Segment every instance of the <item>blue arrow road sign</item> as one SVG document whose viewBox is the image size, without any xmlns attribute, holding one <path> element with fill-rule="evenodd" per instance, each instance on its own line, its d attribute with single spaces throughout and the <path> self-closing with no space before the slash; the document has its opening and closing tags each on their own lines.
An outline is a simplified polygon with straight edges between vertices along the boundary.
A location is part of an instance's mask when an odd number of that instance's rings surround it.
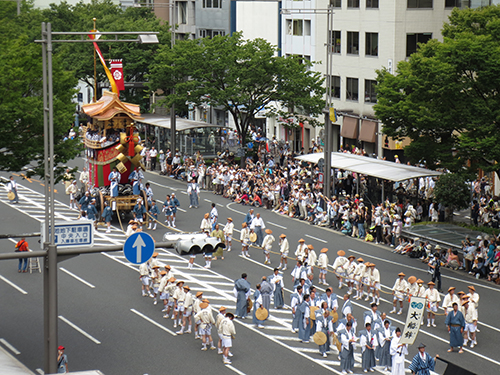
<svg viewBox="0 0 500 375">
<path fill-rule="evenodd" d="M 155 246 L 154 239 L 148 234 L 143 232 L 139 232 L 133 234 L 128 238 L 124 244 L 123 250 L 125 256 L 128 261 L 135 264 L 139 264 L 147 262 L 152 256 L 154 252 Z"/>
</svg>

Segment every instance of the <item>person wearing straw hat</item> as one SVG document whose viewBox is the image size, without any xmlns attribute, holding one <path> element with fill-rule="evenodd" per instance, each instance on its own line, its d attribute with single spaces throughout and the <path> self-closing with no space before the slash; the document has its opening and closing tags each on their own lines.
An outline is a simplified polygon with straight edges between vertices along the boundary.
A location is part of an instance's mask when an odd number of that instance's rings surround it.
<svg viewBox="0 0 500 375">
<path fill-rule="evenodd" d="M 380 303 L 380 292 L 381 288 L 380 279 L 380 273 L 375 264 L 373 263 L 369 263 L 369 267 L 370 271 L 368 279 L 372 296 L 372 300 L 371 303 L 376 303 L 378 306 Z"/>
<path fill-rule="evenodd" d="M 71 184 L 65 189 L 66 194 L 69 195 L 70 202 L 69 203 L 69 209 L 77 209 L 76 195 L 78 191 L 77 182 L 76 180 L 73 180 Z"/>
<path fill-rule="evenodd" d="M 343 279 L 345 276 L 345 272 L 344 265 L 349 262 L 348 261 L 343 250 L 339 250 L 337 253 L 337 257 L 334 262 L 332 268 L 333 266 L 334 271 L 339 282 L 339 289 L 342 289 L 343 285 Z"/>
<path fill-rule="evenodd" d="M 215 350 L 216 348 L 213 343 L 211 332 L 212 326 L 216 323 L 212 313 L 208 300 L 204 299 L 200 304 L 200 311 L 195 316 L 195 321 L 200 321 L 199 330 L 199 334 L 202 339 L 202 346 L 201 350 L 206 352 L 207 348 L 207 344 L 210 344 L 210 349 Z"/>
<path fill-rule="evenodd" d="M 412 296 L 416 296 L 418 289 L 417 278 L 414 276 L 410 276 L 408 279 L 408 293 L 407 291 L 408 301 Z"/>
<path fill-rule="evenodd" d="M 465 347 L 470 339 L 470 348 L 474 348 L 475 345 L 477 345 L 476 336 L 478 315 L 477 310 L 474 305 L 469 299 L 465 299 L 462 304 L 464 313 L 465 323 L 465 328 L 463 333 L 464 335 L 464 340 L 463 344 Z"/>
<path fill-rule="evenodd" d="M 375 353 L 375 349 L 378 345 L 377 336 L 372 329 L 372 324 L 368 322 L 365 325 L 365 330 L 359 332 L 360 338 L 360 343 L 362 355 L 362 362 L 361 366 L 364 372 L 373 372 L 376 365 Z"/>
<path fill-rule="evenodd" d="M 468 286 L 469 293 L 467 295 L 472 302 L 474 303 L 474 307 L 477 309 L 478 309 L 480 296 L 479 295 L 476 291 L 474 286 L 470 285 L 471 286 Z"/>
<path fill-rule="evenodd" d="M 215 326 L 216 327 L 219 338 L 217 348 L 218 346 L 218 355 L 223 354 L 222 346 L 222 342 L 221 323 L 225 316 L 227 310 L 226 307 L 222 306 L 219 309 L 219 311 L 215 320 L 216 321 Z"/>
<path fill-rule="evenodd" d="M 305 244 L 305 240 L 302 238 L 300 238 L 298 242 L 299 243 L 295 252 L 296 259 L 302 262 L 304 261 L 306 255 L 307 249 L 307 245 Z"/>
<path fill-rule="evenodd" d="M 157 299 L 158 293 L 161 277 L 160 270 L 160 266 L 156 264 L 152 266 L 151 279 L 151 281 L 153 289 L 153 294 L 152 298 L 154 299 L 153 304 L 156 305 L 157 303 Z"/>
<path fill-rule="evenodd" d="M 233 322 L 234 316 L 231 312 L 227 312 L 226 317 L 222 320 L 221 325 L 222 342 L 223 350 L 223 364 L 231 364 L 231 362 L 228 358 L 232 345 L 232 341 L 236 334 L 235 327 Z"/>
<path fill-rule="evenodd" d="M 250 242 L 250 231 L 246 222 L 245 222 L 243 223 L 242 224 L 242 229 L 240 233 L 240 239 L 242 246 L 242 256 L 250 258 L 248 251 L 249 246 Z"/>
<path fill-rule="evenodd" d="M 355 259 L 357 258 L 353 255 L 350 255 L 347 257 L 348 261 L 344 266 L 344 268 L 346 276 L 346 281 L 348 288 L 348 294 L 352 294 L 354 283 L 354 275 L 356 268 L 356 264 Z"/>
<path fill-rule="evenodd" d="M 182 318 L 184 310 L 186 294 L 184 290 L 184 281 L 178 281 L 176 284 L 176 288 L 173 295 L 174 303 L 174 312 L 173 317 L 174 323 L 173 327 L 177 329 L 177 322 L 181 327 Z"/>
<path fill-rule="evenodd" d="M 401 344 L 401 337 L 402 333 L 400 328 L 398 326 L 395 331 L 395 335 L 393 337 L 391 341 L 390 348 L 390 354 L 392 358 L 392 368 L 391 375 L 405 375 L 405 357 L 408 353 L 407 344 Z"/>
<path fill-rule="evenodd" d="M 148 266 L 148 262 L 147 262 L 140 264 L 139 269 L 141 285 L 142 295 L 144 297 L 146 297 L 150 295 L 153 296 L 150 292 L 149 287 L 150 280 L 150 276 Z"/>
<path fill-rule="evenodd" d="M 175 277 L 171 277 L 168 281 L 167 285 L 165 289 L 167 296 L 166 300 L 167 304 L 165 308 L 161 311 L 166 313 L 162 317 L 168 320 L 171 309 L 173 311 L 174 309 L 175 301 L 173 297 L 177 287 L 176 284 L 176 279 Z M 174 319 L 174 312 L 172 312 L 172 319 Z"/>
<path fill-rule="evenodd" d="M 234 229 L 233 219 L 231 217 L 227 217 L 227 222 L 223 230 L 227 252 L 230 252 L 232 249 L 232 237 Z"/>
<path fill-rule="evenodd" d="M 203 292 L 199 291 L 198 291 L 195 296 L 196 297 L 193 302 L 193 319 L 201 310 L 200 304 L 201 304 L 203 297 Z M 199 329 L 200 321 L 195 319 L 194 320 L 195 326 L 194 331 L 195 335 L 195 339 L 200 339 L 201 337 L 199 334 Z"/>
<path fill-rule="evenodd" d="M 396 280 L 394 285 L 392 289 L 393 301 L 393 309 L 389 313 L 396 313 L 397 302 L 399 301 L 400 307 L 398 312 L 398 316 L 402 314 L 403 307 L 403 303 L 405 296 L 408 291 L 408 285 L 405 279 L 405 275 L 402 271 L 398 275 L 398 279 Z"/>
<path fill-rule="evenodd" d="M 190 291 L 190 290 L 189 286 L 185 285 L 183 288 L 185 294 L 184 301 L 184 310 L 182 313 L 182 323 L 180 331 L 176 332 L 176 333 L 181 335 L 183 334 L 186 327 L 187 324 L 188 326 L 186 333 L 191 333 L 192 323 L 192 318 L 191 318 L 193 310 L 192 311 L 193 303 L 193 297 Z"/>
<path fill-rule="evenodd" d="M 309 273 L 313 273 L 313 269 L 316 264 L 317 260 L 317 255 L 314 249 L 313 245 L 309 244 L 308 246 L 307 244 L 307 254 L 304 263 L 307 267 Z"/>
<path fill-rule="evenodd" d="M 287 268 L 287 259 L 289 251 L 289 243 L 287 239 L 285 234 L 281 234 L 279 243 L 280 247 L 280 264 L 277 269 L 281 269 L 284 264 L 283 270 L 284 272 Z"/>
<path fill-rule="evenodd" d="M 235 313 L 236 317 L 245 318 L 247 314 L 247 301 L 249 296 L 251 292 L 251 286 L 247 279 L 247 273 L 242 273 L 241 278 L 235 281 L 235 285 L 233 290 L 234 294 L 237 299 L 236 304 L 236 309 Z"/>
<path fill-rule="evenodd" d="M 431 326 L 436 327 L 435 320 L 435 314 L 438 310 L 441 299 L 439 292 L 434 288 L 435 283 L 431 281 L 428 284 L 429 288 L 425 292 L 424 296 L 427 300 L 428 306 L 428 312 L 427 327 Z"/>
<path fill-rule="evenodd" d="M 459 347 L 459 353 L 464 353 L 462 348 L 464 340 L 462 336 L 464 333 L 465 325 L 465 321 L 464 316 L 459 309 L 459 304 L 456 302 L 452 302 L 452 310 L 446 317 L 445 321 L 445 325 L 447 326 L 450 337 L 449 341 L 450 349 L 448 349 L 448 352 L 453 352 L 454 347 Z M 467 343 L 465 340 L 465 346 Z"/>
<path fill-rule="evenodd" d="M 318 267 L 320 269 L 319 274 L 319 279 L 318 283 L 326 286 L 330 285 L 326 282 L 326 278 L 328 263 L 329 263 L 328 256 L 327 257 L 328 248 L 325 248 L 321 249 L 320 254 L 317 261 Z"/>
<path fill-rule="evenodd" d="M 206 231 L 210 232 L 212 227 L 209 218 L 209 213 L 205 213 L 200 225 L 200 231 L 202 232 L 206 232 Z"/>
<path fill-rule="evenodd" d="M 218 238 L 221 243 L 225 243 L 225 237 L 224 233 L 222 229 L 220 229 L 220 225 L 217 223 L 215 226 L 214 230 L 211 232 L 210 236 L 213 237 Z M 220 256 L 223 261 L 224 259 L 223 247 L 219 246 L 216 251 L 213 255 L 213 260 L 216 261 L 218 256 Z"/>
<path fill-rule="evenodd" d="M 283 276 L 279 274 L 279 270 L 280 269 L 276 268 L 273 271 L 273 275 L 268 278 L 270 282 L 273 287 L 273 293 L 274 307 L 277 309 L 281 309 L 284 305 L 284 300 L 283 291 L 284 287 L 283 280 Z"/>
<path fill-rule="evenodd" d="M 354 298 L 354 299 L 358 300 L 362 298 L 364 285 L 363 282 L 364 276 L 367 269 L 367 267 L 363 262 L 365 261 L 361 257 L 357 259 L 358 263 L 354 272 L 354 282 L 356 289 L 356 294 Z"/>
<path fill-rule="evenodd" d="M 265 264 L 271 264 L 270 257 L 270 252 L 272 248 L 272 245 L 275 240 L 274 236 L 272 234 L 272 230 L 270 229 L 265 229 L 266 236 L 264 238 L 262 242 L 262 247 L 265 257 L 264 265 Z"/>
<path fill-rule="evenodd" d="M 442 306 L 446 315 L 452 311 L 453 309 L 453 303 L 457 303 L 457 305 L 460 301 L 459 297 L 455 294 L 455 290 L 456 288 L 452 286 L 448 289 L 448 293 L 446 295 L 443 300 Z"/>
<path fill-rule="evenodd" d="M 160 272 L 161 277 L 160 281 L 159 288 L 158 290 L 160 295 L 159 298 L 161 300 L 164 307 L 162 311 L 162 313 L 164 309 L 166 312 L 166 306 L 167 294 L 165 290 L 166 287 L 168 283 L 168 280 L 170 277 L 167 270 L 166 269 L 161 271 Z"/>
<path fill-rule="evenodd" d="M 434 371 L 435 365 L 435 359 L 430 356 L 425 350 L 425 346 L 422 342 L 418 347 L 419 352 L 414 356 L 408 370 L 412 370 L 412 374 L 419 375 L 430 375 L 431 371 Z"/>
</svg>

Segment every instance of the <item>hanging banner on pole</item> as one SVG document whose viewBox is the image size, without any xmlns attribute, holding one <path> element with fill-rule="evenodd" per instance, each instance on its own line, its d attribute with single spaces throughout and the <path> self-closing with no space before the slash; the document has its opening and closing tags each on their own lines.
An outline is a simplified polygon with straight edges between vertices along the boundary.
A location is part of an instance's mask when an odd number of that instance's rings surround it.
<svg viewBox="0 0 500 375">
<path fill-rule="evenodd" d="M 408 312 L 406 322 L 401 339 L 400 343 L 403 344 L 412 345 L 417 337 L 425 311 L 426 299 L 421 297 L 413 297 L 413 295 L 410 299 Z"/>
<path fill-rule="evenodd" d="M 112 74 L 116 84 L 118 90 L 125 90 L 124 81 L 123 67 L 122 60 L 120 59 L 110 60 L 111 71 L 111 75 Z"/>
</svg>

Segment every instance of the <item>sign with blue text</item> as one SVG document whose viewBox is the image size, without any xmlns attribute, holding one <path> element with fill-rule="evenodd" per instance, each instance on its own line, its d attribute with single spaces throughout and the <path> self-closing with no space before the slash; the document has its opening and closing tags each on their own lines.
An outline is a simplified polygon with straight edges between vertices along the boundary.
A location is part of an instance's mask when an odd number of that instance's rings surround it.
<svg viewBox="0 0 500 375">
<path fill-rule="evenodd" d="M 55 227 L 54 231 L 55 237 L 54 242 L 58 248 L 71 247 L 90 247 L 94 245 L 93 225 L 93 221 L 63 221 L 59 222 L 55 222 Z M 45 236 L 45 222 L 41 222 L 41 239 L 40 243 L 43 250 L 43 243 L 50 241 L 50 238 L 46 239 Z M 49 237 L 50 235 L 50 227 L 49 229 Z"/>
<path fill-rule="evenodd" d="M 152 256 L 154 252 L 155 246 L 154 239 L 148 234 L 143 232 L 139 232 L 133 234 L 128 238 L 124 244 L 123 249 L 126 259 L 130 262 L 134 264 L 141 264 L 147 262 Z"/>
</svg>

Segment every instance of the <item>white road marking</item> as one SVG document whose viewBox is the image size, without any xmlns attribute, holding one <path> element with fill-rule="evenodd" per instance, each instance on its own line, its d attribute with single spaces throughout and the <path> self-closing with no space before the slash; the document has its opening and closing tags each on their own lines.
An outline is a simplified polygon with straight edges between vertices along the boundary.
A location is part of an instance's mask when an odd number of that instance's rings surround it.
<svg viewBox="0 0 500 375">
<path fill-rule="evenodd" d="M 231 365 L 230 364 L 226 364 L 225 366 L 233 371 L 240 375 L 246 375 L 245 373 L 237 369 Z"/>
<path fill-rule="evenodd" d="M 207 199 L 205 199 L 203 200 L 209 203 L 212 203 L 212 201 Z"/>
<path fill-rule="evenodd" d="M 267 223 L 272 225 L 276 226 L 285 230 L 287 230 L 287 227 L 282 226 L 278 224 L 268 221 L 267 222 Z"/>
<path fill-rule="evenodd" d="M 150 318 L 134 309 L 130 309 L 130 311 L 131 311 L 142 318 L 151 323 L 157 327 L 167 332 L 173 336 L 177 336 L 177 334 Z"/>
<path fill-rule="evenodd" d="M 95 288 L 96 287 L 92 284 L 83 279 L 71 272 L 62 267 L 59 268 L 59 269 L 79 281 L 91 288 Z"/>
<path fill-rule="evenodd" d="M 25 290 L 15 284 L 6 278 L 1 275 L 0 274 L 0 279 L 4 281 L 4 282 L 8 284 L 23 294 L 29 294 Z"/>
<path fill-rule="evenodd" d="M 10 350 L 16 355 L 18 355 L 22 353 L 19 351 L 12 345 L 4 339 L 2 338 L 0 338 L 0 342 L 6 347 Z"/>
<path fill-rule="evenodd" d="M 181 194 L 188 195 L 188 193 L 184 191 L 181 191 Z"/>
<path fill-rule="evenodd" d="M 324 243 L 328 243 L 328 241 L 312 236 L 308 235 L 309 234 L 305 234 L 306 237 L 319 241 Z"/>
<path fill-rule="evenodd" d="M 246 213 L 244 213 L 235 209 L 234 209 L 230 207 L 229 206 L 235 203 L 233 201 L 232 203 L 228 203 L 226 206 L 226 208 L 230 210 L 231 211 L 238 213 L 242 215 L 245 215 L 246 217 Z"/>
<path fill-rule="evenodd" d="M 35 370 L 41 375 L 45 375 L 44 371 L 42 369 L 38 368 Z"/>
<path fill-rule="evenodd" d="M 60 315 L 59 314 L 58 318 L 83 335 L 98 345 L 102 343 L 101 342 L 85 331 L 64 317 Z"/>
<path fill-rule="evenodd" d="M 179 190 L 176 188 L 171 187 L 166 185 L 163 185 L 153 181 L 148 180 L 149 183 L 163 188 L 168 189 L 175 191 Z"/>
</svg>

